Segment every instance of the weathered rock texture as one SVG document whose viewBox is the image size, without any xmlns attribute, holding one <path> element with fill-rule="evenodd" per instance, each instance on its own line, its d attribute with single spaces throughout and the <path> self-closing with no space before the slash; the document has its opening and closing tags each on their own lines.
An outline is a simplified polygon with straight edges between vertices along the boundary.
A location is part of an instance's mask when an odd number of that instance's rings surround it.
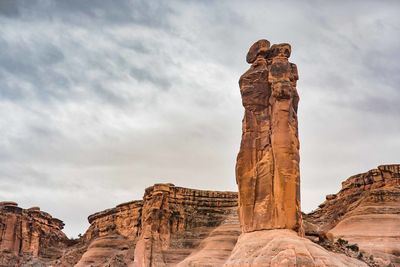
<svg viewBox="0 0 400 267">
<path fill-rule="evenodd" d="M 68 240 L 62 232 L 63 223 L 36 208 L 25 210 L 18 207 L 15 203 L 9 202 L 0 204 L 0 266 L 59 266 L 63 267 L 104 266 L 174 266 L 178 264 L 182 266 L 204 266 L 208 263 L 213 262 L 219 266 L 227 259 L 240 233 L 239 225 L 237 217 L 237 193 L 199 190 L 177 187 L 171 184 L 157 184 L 146 189 L 143 200 L 127 202 L 101 212 L 96 213 L 88 217 L 90 227 L 79 240 Z M 213 254 L 213 259 L 208 258 L 209 253 Z"/>
<path fill-rule="evenodd" d="M 56 258 L 62 256 L 63 248 L 67 247 L 68 239 L 62 231 L 64 225 L 62 221 L 53 217 L 47 213 L 42 211 L 36 207 L 28 209 L 23 209 L 13 202 L 0 202 L 0 266 L 16 266 L 33 258 Z"/>
<path fill-rule="evenodd" d="M 137 237 L 140 229 L 142 206 L 143 206 L 143 201 L 133 201 L 125 203 L 119 205 L 114 208 L 99 212 L 89 216 L 88 219 L 90 226 L 86 232 L 84 236 L 85 240 L 89 241 L 95 238 L 105 236 L 111 234 L 117 234 L 128 238 L 133 239 Z"/>
<path fill-rule="evenodd" d="M 196 190 L 178 187 L 168 184 L 158 184 L 146 189 L 142 211 L 141 226 L 141 234 L 136 245 L 135 254 L 135 262 L 136 266 L 168 266 L 177 264 L 182 261 L 197 248 L 202 240 L 209 236 L 210 232 L 224 222 L 229 217 L 237 212 L 237 194 L 232 192 L 221 192 Z"/>
<path fill-rule="evenodd" d="M 315 236 L 326 237 L 332 241 L 336 241 L 340 238 L 357 245 L 363 254 L 372 258 L 376 265 L 383 266 L 400 266 L 400 165 L 383 165 L 364 173 L 352 176 L 342 183 L 342 189 L 336 194 L 327 196 L 325 202 L 319 206 L 317 210 L 305 216 L 306 235 Z"/>
<path fill-rule="evenodd" d="M 287 61 L 291 53 L 291 48 L 289 44 L 279 44 L 270 46 L 269 40 L 261 40 L 252 45 L 247 55 L 247 62 L 251 64 L 250 69 L 243 74 L 239 81 L 242 103 L 245 109 L 242 138 L 236 166 L 236 179 L 239 189 L 239 212 L 242 231 L 247 232 L 270 229 L 292 229 L 296 231 L 300 230 L 301 224 L 299 172 L 299 147 L 297 117 L 297 108 L 299 99 L 296 88 L 296 83 L 298 76 L 296 65 Z"/>
<path fill-rule="evenodd" d="M 133 258 L 135 246 L 140 230 L 143 201 L 133 201 L 124 203 L 110 209 L 90 215 L 88 218 L 90 226 L 83 237 L 83 243 L 88 245 L 79 261 L 75 266 L 88 266 L 92 265 L 97 266 L 124 266 L 133 262 Z"/>
<path fill-rule="evenodd" d="M 242 234 L 238 240 L 241 231 L 239 225 L 237 211 L 237 193 L 198 190 L 176 187 L 170 184 L 157 184 L 147 189 L 143 201 L 134 201 L 121 204 L 116 207 L 89 216 L 90 227 L 78 242 L 68 241 L 61 231 L 63 223 L 36 208 L 24 210 L 10 202 L 1 204 L 0 213 L 1 241 L 0 266 L 59 266 L 63 267 L 82 266 L 199 266 L 291 266 L 345 266 L 365 266 L 365 261 L 372 266 L 399 266 L 399 195 L 400 165 L 385 165 L 364 174 L 353 176 L 343 183 L 343 189 L 337 194 L 327 196 L 327 201 L 316 211 L 308 215 L 304 215 L 306 235 L 315 242 L 297 236 L 296 232 L 287 229 L 263 230 Z M 28 221 L 33 228 L 25 228 Z M 29 231 L 33 234 L 20 235 Z"/>
<path fill-rule="evenodd" d="M 286 229 L 280 229 L 276 230 L 267 230 L 257 231 L 250 233 L 245 233 L 241 235 L 230 257 L 223 267 L 279 267 L 284 266 L 293 267 L 297 266 L 312 267 L 359 267 L 368 266 L 364 262 L 348 257 L 343 254 L 334 253 L 327 250 L 305 238 L 299 237 L 296 232 Z"/>
</svg>

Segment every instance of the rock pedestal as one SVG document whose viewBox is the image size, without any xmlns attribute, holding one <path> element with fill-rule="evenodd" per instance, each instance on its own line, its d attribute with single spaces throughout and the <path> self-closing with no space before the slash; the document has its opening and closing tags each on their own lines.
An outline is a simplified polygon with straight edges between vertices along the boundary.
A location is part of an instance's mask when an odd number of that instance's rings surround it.
<svg viewBox="0 0 400 267">
<path fill-rule="evenodd" d="M 239 82 L 243 105 L 245 109 L 240 150 L 237 157 L 236 172 L 236 179 L 239 189 L 239 213 L 242 231 L 247 232 L 272 229 L 291 229 L 297 231 L 301 228 L 299 154 L 298 126 L 297 121 L 297 108 L 299 99 L 296 88 L 298 77 L 296 65 L 288 61 L 291 51 L 290 44 L 279 44 L 270 46 L 269 40 L 260 40 L 252 45 L 247 55 L 247 62 L 251 64 L 251 68 L 241 76 Z"/>
</svg>

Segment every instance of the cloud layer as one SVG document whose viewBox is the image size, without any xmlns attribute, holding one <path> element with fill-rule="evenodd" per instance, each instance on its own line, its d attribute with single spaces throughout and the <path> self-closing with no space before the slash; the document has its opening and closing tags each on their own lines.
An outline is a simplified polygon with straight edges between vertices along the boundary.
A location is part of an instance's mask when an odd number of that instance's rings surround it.
<svg viewBox="0 0 400 267">
<path fill-rule="evenodd" d="M 316 207 L 328 193 L 337 192 L 342 180 L 353 174 L 366 171 L 380 164 L 399 162 L 400 106 L 400 64 L 396 56 L 400 50 L 400 4 L 395 1 L 344 1 L 325 3 L 314 1 L 255 1 L 251 4 L 240 1 L 0 1 L 0 125 L 2 132 L 0 143 L 0 200 L 16 200 L 22 207 L 37 206 L 66 222 L 66 233 L 72 236 L 84 232 L 87 226 L 86 217 L 90 214 L 128 200 L 141 198 L 144 188 L 158 182 L 169 182 L 188 187 L 221 190 L 236 190 L 234 175 L 235 158 L 239 146 L 243 111 L 237 82 L 239 77 L 248 67 L 244 59 L 248 48 L 256 40 L 267 37 L 272 43 L 289 42 L 293 48 L 291 61 L 298 65 L 300 76 L 298 89 L 301 99 L 299 110 L 301 148 L 302 206 L 306 212 Z"/>
</svg>

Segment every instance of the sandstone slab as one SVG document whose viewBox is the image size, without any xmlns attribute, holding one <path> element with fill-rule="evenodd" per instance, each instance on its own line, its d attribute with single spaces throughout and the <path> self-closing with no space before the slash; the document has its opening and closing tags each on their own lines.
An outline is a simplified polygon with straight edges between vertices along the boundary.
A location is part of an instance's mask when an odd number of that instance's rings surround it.
<svg viewBox="0 0 400 267">
<path fill-rule="evenodd" d="M 316 267 L 359 267 L 368 266 L 365 263 L 341 254 L 333 253 L 328 251 L 316 244 L 305 238 L 299 237 L 295 231 L 284 229 L 270 230 L 257 231 L 249 233 L 245 233 L 240 236 L 236 245 L 230 257 L 223 266 L 226 267 Z"/>
</svg>

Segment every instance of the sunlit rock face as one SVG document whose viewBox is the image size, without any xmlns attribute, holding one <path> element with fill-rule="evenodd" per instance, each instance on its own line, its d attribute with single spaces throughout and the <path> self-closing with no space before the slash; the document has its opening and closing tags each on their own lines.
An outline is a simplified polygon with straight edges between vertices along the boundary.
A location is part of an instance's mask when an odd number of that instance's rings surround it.
<svg viewBox="0 0 400 267">
<path fill-rule="evenodd" d="M 19 264 L 32 258 L 55 258 L 61 256 L 63 249 L 67 246 L 68 240 L 62 230 L 64 225 L 62 221 L 53 217 L 49 214 L 42 211 L 37 207 L 26 209 L 21 208 L 14 202 L 0 202 L 0 266 L 13 266 Z"/>
<path fill-rule="evenodd" d="M 317 210 L 305 216 L 306 235 L 313 235 L 324 236 L 333 241 L 337 240 L 340 238 L 357 245 L 365 255 L 369 255 L 378 266 L 400 266 L 400 164 L 393 164 L 391 165 L 382 165 L 365 173 L 358 174 L 350 177 L 342 183 L 342 189 L 336 194 L 328 195 L 325 202 L 321 204 Z"/>
<path fill-rule="evenodd" d="M 251 46 L 246 59 L 252 65 L 240 78 L 239 82 L 243 105 L 245 109 L 242 131 L 242 138 L 236 166 L 236 179 L 239 189 L 239 211 L 241 227 L 243 232 L 272 229 L 291 229 L 298 231 L 301 227 L 300 196 L 299 147 L 297 113 L 297 108 L 299 99 L 296 88 L 296 83 L 298 76 L 296 65 L 287 61 L 291 53 L 291 48 L 289 44 L 278 44 L 270 46 L 269 40 L 259 40 Z"/>
</svg>

